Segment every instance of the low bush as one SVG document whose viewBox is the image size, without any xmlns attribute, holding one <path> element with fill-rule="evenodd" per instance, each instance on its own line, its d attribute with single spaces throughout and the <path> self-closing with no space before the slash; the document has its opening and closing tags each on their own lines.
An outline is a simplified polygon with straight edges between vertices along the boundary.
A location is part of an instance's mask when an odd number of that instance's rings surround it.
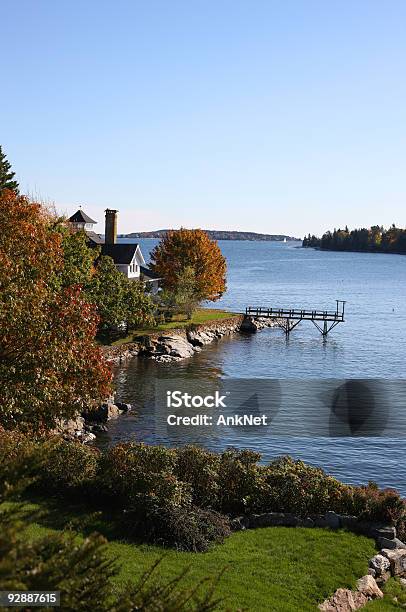
<svg viewBox="0 0 406 612">
<path fill-rule="evenodd" d="M 36 483 L 36 488 L 44 492 L 67 497 L 78 497 L 94 490 L 100 455 L 99 450 L 74 441 L 70 442 L 54 437 L 44 442 L 44 451 Z"/>
<path fill-rule="evenodd" d="M 219 471 L 221 460 L 220 455 L 208 451 L 200 447 L 188 445 L 187 446 L 176 449 L 176 462 L 175 473 L 179 479 L 189 484 L 191 488 L 192 500 L 193 504 L 205 508 L 216 508 L 219 506 L 221 493 L 219 479 Z"/>
<path fill-rule="evenodd" d="M 321 469 L 310 466 L 300 461 L 296 461 L 289 457 L 283 457 L 273 461 L 266 469 L 266 481 L 265 508 L 281 512 L 289 512 L 303 516 L 311 514 L 323 513 L 329 510 L 333 510 L 337 512 L 349 512 L 346 503 L 350 488 L 336 479 L 328 475 Z"/>
<path fill-rule="evenodd" d="M 196 552 L 206 552 L 212 544 L 222 542 L 230 533 L 229 518 L 217 512 L 193 506 L 176 506 L 169 504 L 162 507 L 150 505 L 144 508 L 144 512 L 127 512 L 125 516 L 126 533 L 160 545 L 173 547 L 178 550 Z"/>
<path fill-rule="evenodd" d="M 162 446 L 150 446 L 131 443 L 127 444 L 120 444 L 110 449 L 104 454 L 99 467 L 99 482 L 116 506 L 132 512 L 139 510 L 142 515 L 145 508 L 154 506 L 163 507 L 168 504 L 174 506 L 188 505 L 191 501 L 190 485 L 178 479 L 174 473 L 176 458 L 175 452 Z"/>
<path fill-rule="evenodd" d="M 374 483 L 370 483 L 366 486 L 352 487 L 352 512 L 362 519 L 376 521 L 381 521 L 396 526 L 400 537 L 406 537 L 406 501 L 400 497 L 398 493 L 393 489 L 381 489 Z"/>
<path fill-rule="evenodd" d="M 218 480 L 220 494 L 219 495 L 219 510 L 232 515 L 247 513 L 261 510 L 264 505 L 263 500 L 266 493 L 266 485 L 264 476 L 265 472 L 264 467 L 258 464 L 261 454 L 248 450 L 240 450 L 231 449 L 222 453 L 220 457 Z"/>
</svg>

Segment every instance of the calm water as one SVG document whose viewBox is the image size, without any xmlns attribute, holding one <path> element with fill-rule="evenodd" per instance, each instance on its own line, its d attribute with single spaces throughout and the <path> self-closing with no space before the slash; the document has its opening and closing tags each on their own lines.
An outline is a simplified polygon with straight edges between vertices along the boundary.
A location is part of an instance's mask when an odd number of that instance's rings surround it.
<svg viewBox="0 0 406 612">
<path fill-rule="evenodd" d="M 298 243 L 276 243 L 221 241 L 220 246 L 228 262 L 228 291 L 217 305 L 230 310 L 244 310 L 246 305 L 309 307 L 321 309 L 335 309 L 335 299 L 346 299 L 346 322 L 336 327 L 325 342 L 310 322 L 303 322 L 292 332 L 288 342 L 280 329 L 265 330 L 250 336 L 236 335 L 210 345 L 190 359 L 176 364 L 158 364 L 136 359 L 116 372 L 118 397 L 136 406 L 137 413 L 110 422 L 109 430 L 101 444 L 107 444 L 121 440 L 134 440 L 175 444 L 191 442 L 200 443 L 213 450 L 221 450 L 230 445 L 255 448 L 261 452 L 265 460 L 283 454 L 289 454 L 323 468 L 347 482 L 365 482 L 371 478 L 383 486 L 394 486 L 406 495 L 406 429 L 405 420 L 399 420 L 399 437 L 342 437 L 338 438 L 298 436 L 298 426 L 294 432 L 296 437 L 273 437 L 260 431 L 248 434 L 237 429 L 209 432 L 185 427 L 166 437 L 156 425 L 161 416 L 155 402 L 155 383 L 158 378 L 175 378 L 193 380 L 238 378 L 257 379 L 297 379 L 290 397 L 285 398 L 285 407 L 290 406 L 289 416 L 299 422 L 306 409 L 305 403 L 300 401 L 300 381 L 358 378 L 403 379 L 406 350 L 406 262 L 405 256 L 377 254 L 322 252 L 300 248 Z M 153 240 L 142 240 L 141 245 L 145 256 L 157 242 Z"/>
</svg>

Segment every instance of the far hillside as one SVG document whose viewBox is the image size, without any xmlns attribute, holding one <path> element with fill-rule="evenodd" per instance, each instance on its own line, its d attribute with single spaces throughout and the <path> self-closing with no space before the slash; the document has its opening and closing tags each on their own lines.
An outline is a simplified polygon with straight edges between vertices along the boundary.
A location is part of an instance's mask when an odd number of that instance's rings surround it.
<svg viewBox="0 0 406 612">
<path fill-rule="evenodd" d="M 233 231 L 211 230 L 203 230 L 206 231 L 210 238 L 216 240 L 233 240 L 256 241 L 297 241 L 301 239 L 287 235 L 271 234 L 264 234 L 252 232 Z M 121 235 L 122 238 L 153 238 L 160 239 L 171 230 L 164 229 L 148 232 L 137 232 Z"/>
</svg>

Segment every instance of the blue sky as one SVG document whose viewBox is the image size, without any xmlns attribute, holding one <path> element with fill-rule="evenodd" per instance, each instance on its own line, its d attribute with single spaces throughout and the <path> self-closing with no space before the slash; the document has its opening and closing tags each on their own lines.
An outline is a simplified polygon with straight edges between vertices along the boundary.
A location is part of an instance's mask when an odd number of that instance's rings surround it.
<svg viewBox="0 0 406 612">
<path fill-rule="evenodd" d="M 59 210 L 72 213 L 80 203 L 92 217 L 102 221 L 104 207 L 114 207 L 120 210 L 119 232 L 186 226 L 300 235 L 346 225 L 405 224 L 406 180 L 406 2 L 402 0 L 377 1 L 249 0 L 117 1 L 89 0 L 1 0 L 2 25 L 0 142 L 14 167 L 24 191 L 56 204 Z"/>
</svg>

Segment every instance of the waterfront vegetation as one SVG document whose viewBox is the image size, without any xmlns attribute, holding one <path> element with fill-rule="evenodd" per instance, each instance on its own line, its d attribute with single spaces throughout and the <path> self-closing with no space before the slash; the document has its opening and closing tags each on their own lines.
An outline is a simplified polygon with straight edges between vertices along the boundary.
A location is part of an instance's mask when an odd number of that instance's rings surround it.
<svg viewBox="0 0 406 612">
<path fill-rule="evenodd" d="M 374 252 L 389 253 L 406 253 L 406 229 L 397 228 L 394 224 L 388 229 L 385 229 L 381 226 L 373 226 L 369 229 L 363 228 L 349 231 L 348 226 L 343 229 L 336 229 L 332 232 L 328 231 L 320 238 L 310 234 L 304 238 L 302 245 L 305 247 L 319 248 L 324 250 Z"/>
<path fill-rule="evenodd" d="M 229 451 L 219 455 L 194 447 L 175 449 L 137 444 L 119 445 L 103 453 L 79 444 L 50 437 L 36 442 L 24 435 L 2 431 L 0 444 L 0 520 L 2 524 L 0 539 L 0 588 L 60 588 L 68 609 L 85 610 L 90 600 L 95 610 L 129 610 L 136 603 L 141 610 L 235 610 L 239 609 L 284 611 L 311 610 L 339 587 L 353 588 L 358 577 L 366 573 L 368 560 L 375 552 L 374 540 L 344 531 L 279 527 L 248 530 L 230 534 L 228 524 L 231 516 L 265 509 L 290 511 L 303 516 L 329 508 L 397 524 L 400 535 L 405 515 L 404 503 L 394 492 L 378 490 L 376 486 L 348 487 L 317 469 L 287 458 L 264 465 L 258 463 L 259 455 L 248 451 Z M 378 610 L 393 609 L 392 597 L 399 592 L 399 585 L 393 580 L 388 585 L 388 601 L 373 605 Z M 159 564 L 145 585 L 141 578 L 162 558 Z M 36 573 L 29 570 L 34 564 L 40 568 Z"/>
</svg>

